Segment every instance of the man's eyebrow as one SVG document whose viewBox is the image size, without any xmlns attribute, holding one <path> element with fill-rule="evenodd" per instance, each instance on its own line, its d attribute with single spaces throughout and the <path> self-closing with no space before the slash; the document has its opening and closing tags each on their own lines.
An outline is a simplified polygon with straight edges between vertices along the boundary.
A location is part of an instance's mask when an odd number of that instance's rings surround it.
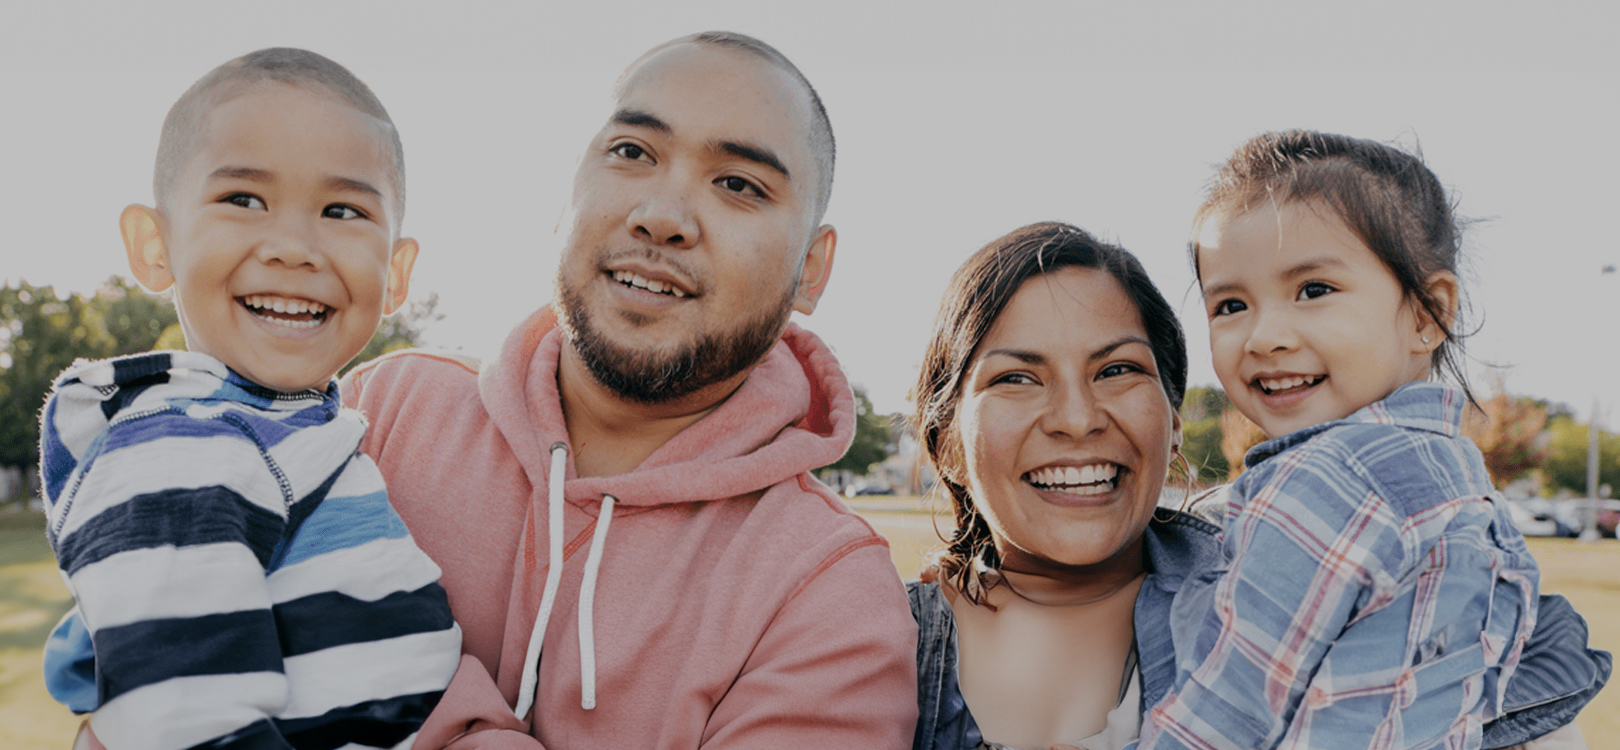
<svg viewBox="0 0 1620 750">
<path fill-rule="evenodd" d="M 208 179 L 239 179 L 257 182 L 269 182 L 273 180 L 273 174 L 267 170 L 245 167 L 237 167 L 227 166 L 218 168 L 211 173 Z"/>
<path fill-rule="evenodd" d="M 349 178 L 334 176 L 324 180 L 323 184 L 327 189 L 335 191 L 347 191 L 364 193 L 379 198 L 383 197 L 379 189 L 366 182 Z"/>
<path fill-rule="evenodd" d="M 715 141 L 710 143 L 709 147 L 711 151 L 740 158 L 757 163 L 775 170 L 785 178 L 791 179 L 789 171 L 779 158 L 769 149 L 758 145 L 733 141 Z"/>
<path fill-rule="evenodd" d="M 654 115 L 644 111 L 628 109 L 620 109 L 611 116 L 610 122 L 632 127 L 646 128 L 665 134 L 671 133 L 672 129 L 668 124 Z"/>
</svg>

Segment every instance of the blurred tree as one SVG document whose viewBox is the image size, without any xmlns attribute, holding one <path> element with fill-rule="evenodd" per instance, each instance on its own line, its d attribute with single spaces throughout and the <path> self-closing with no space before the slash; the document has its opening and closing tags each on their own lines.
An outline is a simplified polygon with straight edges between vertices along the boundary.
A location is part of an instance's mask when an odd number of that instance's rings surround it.
<svg viewBox="0 0 1620 750">
<path fill-rule="evenodd" d="M 444 318 L 444 314 L 437 312 L 439 298 L 437 292 L 431 292 L 425 300 L 410 303 L 396 314 L 383 318 L 376 332 L 364 349 L 340 371 L 340 375 L 347 372 L 355 366 L 397 350 L 421 346 L 424 331 L 435 322 Z"/>
<path fill-rule="evenodd" d="M 1544 489 L 1550 494 L 1563 488 L 1583 497 L 1586 492 L 1588 445 L 1588 425 L 1582 424 L 1567 415 L 1549 420 L 1548 431 L 1550 438 L 1547 443 L 1545 460 L 1542 471 Z M 1607 484 L 1612 488 L 1620 488 L 1620 435 L 1604 431 L 1599 437 L 1599 485 Z"/>
<path fill-rule="evenodd" d="M 1183 440 L 1182 453 L 1196 473 L 1196 482 L 1201 485 L 1210 485 L 1225 481 L 1230 468 L 1221 448 L 1222 436 L 1220 414 L 1230 406 L 1222 390 L 1211 387 L 1194 387 L 1188 389 L 1181 408 Z"/>
<path fill-rule="evenodd" d="M 1221 449 L 1229 467 L 1226 481 L 1232 481 L 1242 474 L 1245 468 L 1243 458 L 1249 449 L 1265 440 L 1265 435 L 1261 429 L 1236 409 L 1232 408 L 1222 412 L 1219 420 L 1222 434 Z"/>
<path fill-rule="evenodd" d="M 855 436 L 850 447 L 838 461 L 822 468 L 832 470 L 847 470 L 858 476 L 867 474 L 871 468 L 886 459 L 894 451 L 894 443 L 890 428 L 889 418 L 875 413 L 864 388 L 855 385 L 856 415 Z"/>
<path fill-rule="evenodd" d="M 1492 376 L 1493 395 L 1479 403 L 1479 409 L 1465 409 L 1461 431 L 1474 441 L 1482 453 L 1487 468 L 1496 487 L 1503 487 L 1542 465 L 1546 454 L 1545 441 L 1540 438 L 1548 422 L 1548 406 L 1533 399 L 1508 395 L 1500 376 Z"/>
</svg>

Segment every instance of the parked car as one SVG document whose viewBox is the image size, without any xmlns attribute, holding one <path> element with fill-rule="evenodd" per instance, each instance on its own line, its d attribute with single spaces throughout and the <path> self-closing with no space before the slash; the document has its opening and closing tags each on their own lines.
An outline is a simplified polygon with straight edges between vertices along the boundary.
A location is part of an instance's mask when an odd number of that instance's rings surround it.
<svg viewBox="0 0 1620 750">
<path fill-rule="evenodd" d="M 1556 503 L 1540 498 L 1532 498 L 1521 501 L 1509 501 L 1508 507 L 1511 518 L 1524 536 L 1557 537 L 1578 537 L 1582 525 L 1574 512 L 1560 503 Z"/>
</svg>

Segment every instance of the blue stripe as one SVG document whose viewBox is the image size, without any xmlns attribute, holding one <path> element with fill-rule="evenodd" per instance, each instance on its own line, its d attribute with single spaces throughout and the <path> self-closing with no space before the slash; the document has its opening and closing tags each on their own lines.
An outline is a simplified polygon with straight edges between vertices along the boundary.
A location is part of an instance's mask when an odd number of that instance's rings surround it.
<svg viewBox="0 0 1620 750">
<path fill-rule="evenodd" d="M 334 551 L 353 547 L 379 539 L 394 539 L 408 536 L 409 532 L 404 523 L 388 503 L 386 492 L 381 490 L 366 495 L 351 497 L 329 497 L 310 516 L 295 536 L 281 565 L 288 566 Z"/>
<path fill-rule="evenodd" d="M 169 353 L 160 351 L 109 360 L 114 370 L 113 383 L 122 384 L 159 374 L 164 374 L 166 383 L 167 373 L 172 367 L 172 359 Z"/>
<path fill-rule="evenodd" d="M 337 592 L 321 592 L 278 604 L 273 607 L 282 653 L 290 657 L 348 644 L 377 641 L 408 635 L 446 630 L 454 625 L 443 588 L 436 581 L 411 592 L 395 592 L 375 601 L 366 601 Z"/>
<path fill-rule="evenodd" d="M 335 709 L 319 717 L 276 721 L 288 742 L 301 750 L 332 750 L 349 743 L 380 747 L 392 747 L 406 738 L 422 724 L 442 697 L 442 690 L 367 702 Z"/>
<path fill-rule="evenodd" d="M 209 419 L 194 419 L 178 411 L 170 411 L 122 423 L 107 433 L 107 439 L 102 451 L 106 453 L 136 445 L 149 443 L 165 438 L 200 438 L 205 439 L 225 437 L 234 440 L 243 440 L 243 430 L 223 420 Z"/>
<path fill-rule="evenodd" d="M 47 402 L 43 422 L 44 427 L 41 445 L 41 463 L 46 495 L 53 503 L 59 500 L 67 479 L 77 465 L 77 460 L 61 440 L 56 425 L 58 399 L 53 396 Z"/>
<path fill-rule="evenodd" d="M 257 506 L 224 486 L 175 489 L 140 495 L 103 511 L 57 543 L 58 566 L 71 576 L 84 567 L 120 552 L 164 546 L 184 547 L 223 542 L 238 542 L 249 547 L 262 566 L 268 566 L 271 553 L 281 536 L 285 521 L 277 515 Z"/>
<path fill-rule="evenodd" d="M 258 673 L 263 672 L 283 673 L 283 659 L 279 651 L 275 620 L 269 611 L 261 609 L 185 618 L 154 619 L 99 630 L 93 635 L 99 696 L 102 705 L 129 691 L 177 677 Z"/>
</svg>

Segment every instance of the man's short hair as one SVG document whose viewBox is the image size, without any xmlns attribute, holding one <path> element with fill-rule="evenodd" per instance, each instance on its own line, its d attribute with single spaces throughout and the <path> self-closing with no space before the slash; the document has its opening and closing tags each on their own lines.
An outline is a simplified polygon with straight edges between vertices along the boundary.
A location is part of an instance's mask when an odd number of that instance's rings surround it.
<svg viewBox="0 0 1620 750">
<path fill-rule="evenodd" d="M 762 40 L 740 33 L 724 31 L 706 31 L 679 38 L 654 48 L 644 55 L 644 59 L 667 47 L 683 43 L 701 43 L 747 51 L 767 60 L 792 76 L 808 93 L 811 105 L 812 118 L 810 137 L 810 147 L 820 178 L 820 183 L 814 206 L 814 224 L 819 225 L 825 213 L 831 195 L 836 159 L 836 144 L 828 115 L 821 99 L 812 84 L 788 58 L 775 48 Z"/>
<path fill-rule="evenodd" d="M 167 114 L 160 137 L 153 182 L 154 196 L 160 210 L 168 204 L 180 172 L 198 147 L 203 122 L 211 111 L 262 84 L 271 82 L 309 89 L 330 95 L 361 112 L 385 123 L 391 147 L 392 165 L 390 176 L 394 194 L 393 219 L 396 230 L 403 216 L 405 203 L 405 169 L 402 143 L 397 130 L 383 105 L 366 84 L 341 65 L 317 53 L 295 48 L 278 47 L 258 50 L 220 65 L 198 80 L 176 101 Z"/>
</svg>

